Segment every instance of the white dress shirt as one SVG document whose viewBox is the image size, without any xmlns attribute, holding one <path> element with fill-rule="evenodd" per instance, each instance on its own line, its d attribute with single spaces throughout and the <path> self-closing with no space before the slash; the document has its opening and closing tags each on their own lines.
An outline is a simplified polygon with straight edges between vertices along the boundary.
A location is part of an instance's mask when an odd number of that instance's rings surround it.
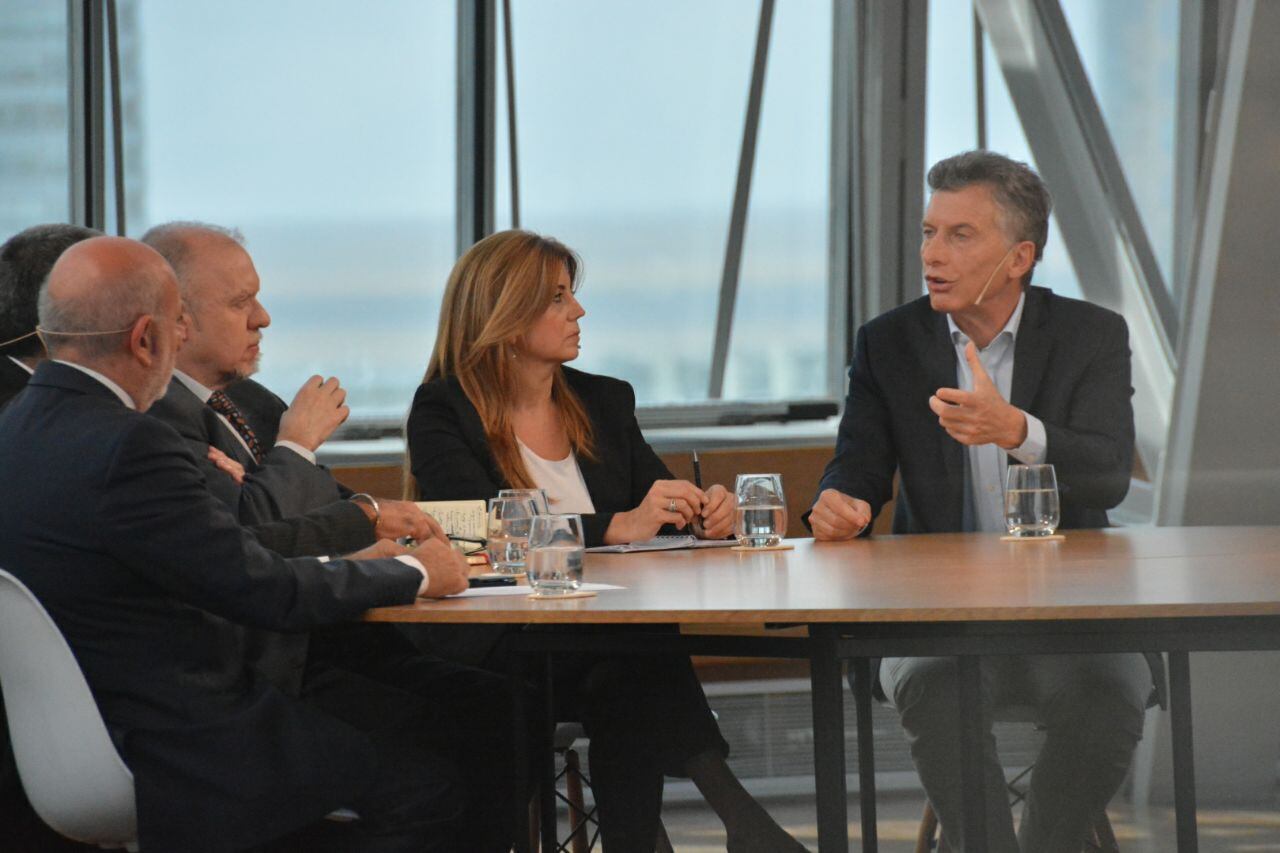
<svg viewBox="0 0 1280 853">
<path fill-rule="evenodd" d="M 562 460 L 546 460 L 536 454 L 517 438 L 518 447 L 527 471 L 536 486 L 546 491 L 550 512 L 557 514 L 571 513 L 592 514 L 596 511 L 577 462 L 576 454 L 572 451 Z"/>
<path fill-rule="evenodd" d="M 73 368 L 93 378 L 113 392 L 127 407 L 136 411 L 137 407 L 130 395 L 118 384 L 106 376 L 83 365 L 59 359 L 52 359 L 57 363 Z"/>
<path fill-rule="evenodd" d="M 1023 464 L 1040 464 L 1045 459 L 1047 440 L 1044 425 L 1038 418 L 1023 411 L 1027 429 L 1026 439 L 1021 446 L 1007 451 L 994 444 L 967 446 L 969 499 L 972 503 L 974 530 L 1005 533 L 1004 508 L 1004 483 L 1008 464 L 1007 457 L 1012 456 Z M 987 346 L 978 351 L 979 360 L 1004 399 L 1009 401 L 1014 367 L 1015 344 L 1025 302 L 1024 292 L 1013 313 L 1004 327 Z M 951 316 L 947 315 L 948 326 L 957 357 L 957 385 L 962 390 L 973 391 L 973 375 L 964 352 L 970 338 L 957 327 Z"/>
<path fill-rule="evenodd" d="M 29 375 L 33 374 L 35 370 L 19 359 L 12 356 L 8 356 L 9 360 L 24 370 Z M 62 362 L 60 363 L 71 364 L 67 362 Z M 75 364 L 70 366 L 76 366 Z"/>
</svg>

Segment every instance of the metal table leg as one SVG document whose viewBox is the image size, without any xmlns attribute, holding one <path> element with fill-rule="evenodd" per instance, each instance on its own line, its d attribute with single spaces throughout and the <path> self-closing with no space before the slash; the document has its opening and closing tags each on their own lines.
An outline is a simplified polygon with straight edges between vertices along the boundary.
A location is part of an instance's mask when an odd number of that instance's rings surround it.
<svg viewBox="0 0 1280 853">
<path fill-rule="evenodd" d="M 1180 853 L 1197 853 L 1198 839 L 1194 769 L 1192 713 L 1190 685 L 1189 654 L 1184 651 L 1168 653 L 1169 666 L 1170 710 L 1177 848 Z"/>
<path fill-rule="evenodd" d="M 987 823 L 982 746 L 984 735 L 980 694 L 980 658 L 971 654 L 958 657 L 958 721 L 961 749 L 961 770 L 965 849 L 982 850 L 987 848 Z"/>
<path fill-rule="evenodd" d="M 515 853 L 533 853 L 531 848 L 530 804 L 527 798 L 533 789 L 530 768 L 531 757 L 529 753 L 531 745 L 526 735 L 531 729 L 528 724 L 529 714 L 524 666 L 524 655 L 515 655 L 516 665 L 508 680 L 513 696 L 513 730 L 515 734 L 514 755 L 514 765 L 519 777 L 515 786 L 516 801 L 513 805 L 517 819 L 516 824 Z"/>
<path fill-rule="evenodd" d="M 546 853 L 552 853 L 558 849 L 555 786 L 554 732 L 556 721 L 554 707 L 553 672 L 553 653 L 549 651 L 542 656 L 542 691 L 543 705 L 540 729 L 542 736 L 539 745 L 538 775 L 540 783 L 540 802 L 542 849 Z"/>
<path fill-rule="evenodd" d="M 819 853 L 848 853 L 848 826 L 843 724 L 843 688 L 837 649 L 837 637 L 832 629 L 814 625 L 810 630 L 812 643 L 810 666 L 814 736 L 814 757 Z M 870 848 L 866 847 L 864 838 L 864 850 L 875 850 L 874 839 Z"/>
<path fill-rule="evenodd" d="M 860 815 L 864 851 L 878 851 L 874 746 L 872 719 L 872 680 L 870 658 L 860 657 L 852 660 L 850 664 L 854 668 L 855 703 L 856 713 L 859 773 Z"/>
</svg>

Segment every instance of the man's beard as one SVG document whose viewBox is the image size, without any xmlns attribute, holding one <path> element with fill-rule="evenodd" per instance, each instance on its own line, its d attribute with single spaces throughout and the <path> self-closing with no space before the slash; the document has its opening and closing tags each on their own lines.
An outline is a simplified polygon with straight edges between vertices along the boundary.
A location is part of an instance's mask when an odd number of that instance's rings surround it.
<svg viewBox="0 0 1280 853">
<path fill-rule="evenodd" d="M 224 388 L 233 383 L 247 378 L 255 373 L 259 371 L 260 357 L 259 355 L 247 369 L 237 367 L 233 370 L 222 373 L 219 377 L 219 388 Z"/>
</svg>

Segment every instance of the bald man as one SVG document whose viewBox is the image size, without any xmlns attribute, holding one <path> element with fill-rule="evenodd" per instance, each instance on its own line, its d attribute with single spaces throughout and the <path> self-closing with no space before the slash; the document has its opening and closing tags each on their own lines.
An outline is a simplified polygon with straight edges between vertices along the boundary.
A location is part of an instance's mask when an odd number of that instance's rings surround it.
<svg viewBox="0 0 1280 853">
<path fill-rule="evenodd" d="M 361 817 L 341 843 L 341 850 L 505 850 L 499 839 L 483 847 L 461 840 L 476 819 L 489 821 L 482 831 L 503 822 L 468 798 L 455 763 L 424 742 L 421 701 L 383 712 L 377 721 L 348 719 L 351 687 L 338 676 L 301 702 L 249 674 L 233 623 L 294 631 L 354 618 L 370 607 L 409 602 L 466 588 L 466 565 L 438 538 L 394 559 L 286 559 L 262 548 L 208 490 L 187 445 L 170 427 L 141 414 L 165 391 L 182 339 L 181 306 L 172 269 L 153 249 L 123 238 L 98 237 L 77 244 L 61 255 L 40 295 L 39 320 L 50 358 L 36 369 L 26 391 L 0 414 L 0 522 L 0 564 L 20 578 L 43 602 L 73 649 L 121 755 L 134 774 L 140 844 L 143 850 L 230 851 L 260 846 L 313 824 L 338 807 L 353 808 Z"/>
</svg>

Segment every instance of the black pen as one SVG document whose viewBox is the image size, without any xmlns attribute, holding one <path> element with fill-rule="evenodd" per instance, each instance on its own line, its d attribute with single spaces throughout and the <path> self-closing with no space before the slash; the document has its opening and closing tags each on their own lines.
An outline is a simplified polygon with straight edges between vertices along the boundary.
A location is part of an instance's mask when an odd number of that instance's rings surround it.
<svg viewBox="0 0 1280 853">
<path fill-rule="evenodd" d="M 692 463 L 694 480 L 694 484 L 700 491 L 702 488 L 702 482 L 700 460 L 697 451 L 693 449 L 692 454 Z M 702 531 L 701 516 L 691 522 L 690 527 L 694 535 L 701 536 Z"/>
</svg>

